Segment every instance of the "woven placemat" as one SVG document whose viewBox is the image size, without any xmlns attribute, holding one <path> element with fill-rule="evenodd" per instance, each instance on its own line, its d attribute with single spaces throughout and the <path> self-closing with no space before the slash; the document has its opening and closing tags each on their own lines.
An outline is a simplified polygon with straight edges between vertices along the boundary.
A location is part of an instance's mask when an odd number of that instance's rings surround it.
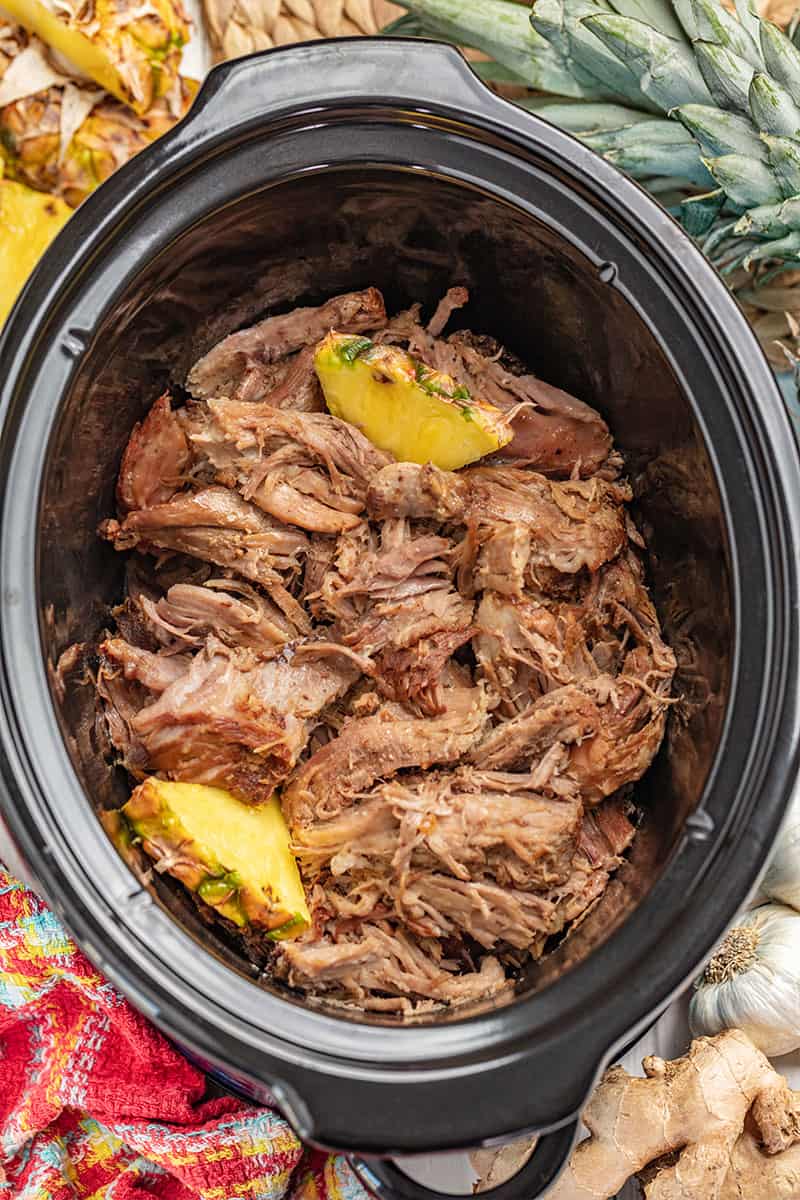
<svg viewBox="0 0 800 1200">
<path fill-rule="evenodd" d="M 237 57 L 255 51 L 296 42 L 328 37 L 376 34 L 385 25 L 403 14 L 404 10 L 387 0 L 203 0 L 208 33 L 215 61 Z"/>
</svg>

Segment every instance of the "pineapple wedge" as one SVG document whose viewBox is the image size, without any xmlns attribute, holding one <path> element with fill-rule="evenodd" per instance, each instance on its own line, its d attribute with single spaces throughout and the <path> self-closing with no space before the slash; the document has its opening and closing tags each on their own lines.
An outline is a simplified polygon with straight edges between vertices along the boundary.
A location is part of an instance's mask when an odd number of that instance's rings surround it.
<svg viewBox="0 0 800 1200">
<path fill-rule="evenodd" d="M 77 70 L 133 109 L 139 115 L 145 114 L 159 97 L 174 93 L 183 49 L 189 37 L 189 23 L 179 0 L 145 0 L 133 6 L 125 0 L 97 0 L 91 5 L 75 0 L 3 0 L 2 10 L 40 38 Z"/>
<path fill-rule="evenodd" d="M 393 454 L 397 460 L 422 464 L 430 462 L 443 469 L 455 470 L 504 446 L 513 438 L 512 426 L 500 409 L 475 397 L 449 375 L 435 371 L 397 347 L 373 343 L 369 338 L 332 331 L 320 344 L 313 360 L 330 413 L 358 427 L 374 445 Z"/>
<path fill-rule="evenodd" d="M 4 322 L 24 284 L 43 252 L 71 214 L 70 208 L 59 198 L 30 189 L 24 185 L 2 177 L 2 165 L 0 161 L 0 326 Z"/>
<path fill-rule="evenodd" d="M 145 852 L 219 913 L 241 928 L 258 927 L 273 941 L 295 936 L 310 925 L 309 913 L 297 865 L 290 849 L 289 836 L 277 796 L 261 807 L 247 806 L 225 790 L 208 786 L 149 778 L 136 788 L 121 811 L 123 840 L 140 840 Z"/>
</svg>

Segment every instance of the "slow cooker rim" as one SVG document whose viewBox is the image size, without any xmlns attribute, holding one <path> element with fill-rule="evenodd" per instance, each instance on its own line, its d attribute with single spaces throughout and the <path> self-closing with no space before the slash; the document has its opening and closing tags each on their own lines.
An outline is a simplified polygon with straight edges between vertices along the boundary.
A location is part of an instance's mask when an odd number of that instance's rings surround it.
<svg viewBox="0 0 800 1200">
<path fill-rule="evenodd" d="M 484 1021 L 486 1018 L 483 1016 L 479 1016 L 469 1019 L 478 1022 Z M 596 161 L 592 155 L 592 160 L 596 175 Z M 521 1001 L 516 1007 L 520 1007 L 527 1002 Z M 423 1031 L 416 1029 L 414 1033 L 419 1034 Z M 750 346 L 751 355 L 752 357 L 753 346 Z M 796 519 L 793 523 L 796 529 Z M 565 139 L 568 141 L 571 143 L 571 139 Z M 10 341 L 10 334 L 8 334 L 8 338 Z M 614 182 L 619 182 L 616 178 Z M 773 390 L 774 388 L 774 384 L 772 384 Z M 576 968 L 577 971 L 581 968 Z M 648 201 L 651 205 L 653 203 Z M 708 298 L 706 295 L 706 302 Z M 654 205 L 651 207 L 655 207 Z M 4 345 L 6 344 L 4 341 Z M 770 381 L 771 383 L 771 376 Z M 779 438 L 780 441 L 780 435 Z M 459 114 L 462 115 L 464 114 Z M 763 375 L 763 370 L 762 373 Z M 784 433 L 785 435 L 785 430 Z"/>
</svg>

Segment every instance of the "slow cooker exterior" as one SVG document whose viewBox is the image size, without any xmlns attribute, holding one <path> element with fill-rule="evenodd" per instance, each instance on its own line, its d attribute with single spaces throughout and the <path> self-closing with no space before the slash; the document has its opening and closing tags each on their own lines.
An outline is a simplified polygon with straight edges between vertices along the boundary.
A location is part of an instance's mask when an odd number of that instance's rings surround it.
<svg viewBox="0 0 800 1200">
<path fill-rule="evenodd" d="M 227 1081 L 260 1101 L 277 1100 L 301 1136 L 322 1145 L 378 1155 L 483 1145 L 530 1130 L 563 1130 L 526 1178 L 527 1195 L 546 1183 L 568 1149 L 575 1117 L 608 1057 L 665 1005 L 696 968 L 755 885 L 782 817 L 797 763 L 799 735 L 797 569 L 800 546 L 800 474 L 792 432 L 770 369 L 726 288 L 684 234 L 647 195 L 574 140 L 487 92 L 455 52 L 432 44 L 358 40 L 308 45 L 241 60 L 212 71 L 188 120 L 117 174 L 75 214 L 36 272 L 0 338 L 0 522 L 2 676 L 0 680 L 0 809 L 21 873 L 42 890 L 92 959 L 151 1018 Z M 43 478 L 59 411 L 108 313 L 144 261 L 163 252 L 180 231 L 260 185 L 334 168 L 371 170 L 378 163 L 456 181 L 542 219 L 540 196 L 547 190 L 562 225 L 597 271 L 659 334 L 677 379 L 684 381 L 713 469 L 726 536 L 733 626 L 729 697 L 714 760 L 703 790 L 657 882 L 604 945 L 553 983 L 504 1007 L 435 1025 L 358 1024 L 263 991 L 211 955 L 202 955 L 119 859 L 90 810 L 54 708 L 51 661 L 43 653 L 59 617 L 41 599 L 49 562 L 42 552 Z"/>
</svg>

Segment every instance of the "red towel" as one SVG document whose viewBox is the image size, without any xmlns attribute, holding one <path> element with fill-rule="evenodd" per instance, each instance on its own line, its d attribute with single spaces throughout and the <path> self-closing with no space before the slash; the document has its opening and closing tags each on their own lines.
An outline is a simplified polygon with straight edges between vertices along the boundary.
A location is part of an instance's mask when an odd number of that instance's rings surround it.
<svg viewBox="0 0 800 1200">
<path fill-rule="evenodd" d="M 144 1200 L 147 1196 L 173 1200 L 283 1200 L 365 1200 L 366 1195 L 343 1158 L 306 1152 L 280 1114 L 229 1098 L 205 1100 L 206 1080 L 87 962 L 47 906 L 0 868 L 0 1196 L 23 1200 Z"/>
</svg>

